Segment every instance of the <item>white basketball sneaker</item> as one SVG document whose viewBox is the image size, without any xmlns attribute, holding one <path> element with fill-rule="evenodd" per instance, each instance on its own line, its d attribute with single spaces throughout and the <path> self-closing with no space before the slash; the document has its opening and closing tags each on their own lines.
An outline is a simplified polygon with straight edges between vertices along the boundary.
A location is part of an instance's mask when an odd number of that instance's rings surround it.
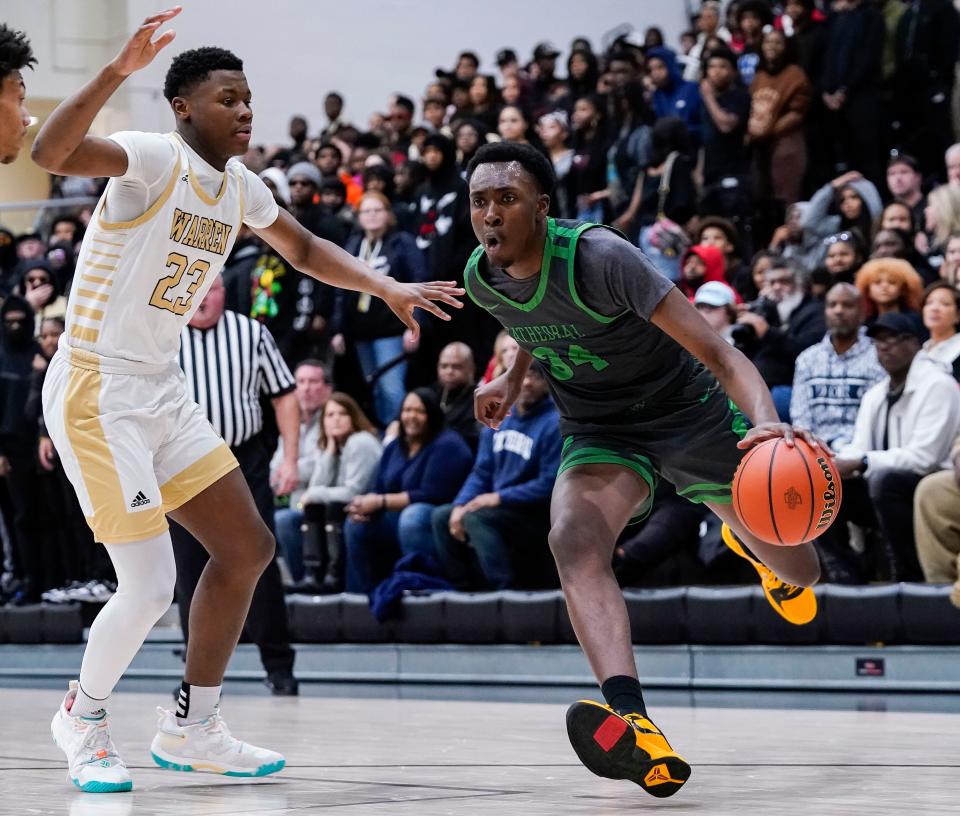
<svg viewBox="0 0 960 816">
<path fill-rule="evenodd" d="M 65 753 L 68 763 L 68 777 L 76 787 L 85 792 L 97 793 L 123 792 L 132 790 L 132 780 L 126 767 L 119 755 L 110 735 L 109 715 L 105 713 L 100 718 L 87 718 L 70 715 L 66 704 L 76 696 L 76 689 L 71 689 L 52 720 L 51 729 L 54 742 Z"/>
<path fill-rule="evenodd" d="M 158 732 L 151 745 L 151 753 L 154 760 L 160 767 L 171 770 L 190 772 L 205 772 L 237 777 L 263 777 L 280 771 L 285 765 L 285 758 L 278 753 L 249 744 L 233 737 L 219 713 L 219 707 L 210 717 L 199 723 L 180 726 L 174 712 L 158 707 Z"/>
</svg>

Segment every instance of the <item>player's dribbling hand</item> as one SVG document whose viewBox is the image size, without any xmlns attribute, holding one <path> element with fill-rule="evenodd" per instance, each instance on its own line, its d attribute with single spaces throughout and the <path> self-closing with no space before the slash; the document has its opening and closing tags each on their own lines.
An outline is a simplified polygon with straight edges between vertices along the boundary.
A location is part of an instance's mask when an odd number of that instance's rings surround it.
<svg viewBox="0 0 960 816">
<path fill-rule="evenodd" d="M 475 416 L 478 421 L 491 429 L 498 430 L 504 419 L 509 415 L 511 407 L 518 397 L 519 393 L 510 393 L 510 389 L 507 375 L 503 374 L 476 389 L 474 395 Z"/>
<path fill-rule="evenodd" d="M 738 448 L 745 450 L 771 439 L 783 438 L 789 446 L 793 445 L 795 439 L 799 437 L 815 448 L 819 448 L 829 455 L 834 457 L 834 453 L 828 444 L 808 430 L 792 426 L 787 423 L 763 423 L 751 429 L 738 444 Z"/>
<path fill-rule="evenodd" d="M 118 74 L 126 76 L 149 65 L 156 56 L 158 52 L 172 42 L 176 33 L 171 30 L 165 31 L 156 41 L 152 40 L 153 35 L 160 26 L 180 13 L 182 7 L 176 6 L 170 9 L 148 17 L 134 33 L 111 64 Z"/>
<path fill-rule="evenodd" d="M 464 295 L 465 290 L 457 286 L 456 281 L 437 281 L 422 283 L 402 283 L 390 280 L 388 288 L 381 297 L 388 306 L 407 327 L 414 339 L 419 338 L 420 327 L 413 315 L 414 309 L 419 308 L 429 312 L 441 319 L 449 321 L 451 317 L 432 301 L 440 301 L 458 309 L 464 306 L 456 297 Z"/>
</svg>

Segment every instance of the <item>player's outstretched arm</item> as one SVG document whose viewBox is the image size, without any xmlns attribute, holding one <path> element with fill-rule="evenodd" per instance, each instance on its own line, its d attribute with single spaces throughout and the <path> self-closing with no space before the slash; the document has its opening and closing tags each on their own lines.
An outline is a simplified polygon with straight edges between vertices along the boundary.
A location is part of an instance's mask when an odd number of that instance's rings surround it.
<svg viewBox="0 0 960 816">
<path fill-rule="evenodd" d="M 510 411 L 519 395 L 525 377 L 533 358 L 529 352 L 519 349 L 512 367 L 501 375 L 476 389 L 474 394 L 475 414 L 477 420 L 488 427 L 497 430 Z"/>
<path fill-rule="evenodd" d="M 748 448 L 771 438 L 782 437 L 791 445 L 795 436 L 800 436 L 811 444 L 829 451 L 829 447 L 808 431 L 780 422 L 769 390 L 755 366 L 738 350 L 721 338 L 706 322 L 683 294 L 674 287 L 660 303 L 651 316 L 651 321 L 675 340 L 710 369 L 728 395 L 750 420 L 753 427 L 739 444 L 740 448 Z"/>
<path fill-rule="evenodd" d="M 465 293 L 452 281 L 417 283 L 401 283 L 388 276 L 372 272 L 369 267 L 333 243 L 313 235 L 299 224 L 288 212 L 281 210 L 277 219 L 269 227 L 253 230 L 298 270 L 323 282 L 340 288 L 369 293 L 382 299 L 415 336 L 419 337 L 419 325 L 413 316 L 414 309 L 420 308 L 448 321 L 450 316 L 432 301 L 440 301 L 456 308 L 462 308 L 462 303 L 455 298 Z"/>
<path fill-rule="evenodd" d="M 109 63 L 89 82 L 58 106 L 43 125 L 32 147 L 31 154 L 34 162 L 49 172 L 64 175 L 93 177 L 120 176 L 126 172 L 128 162 L 126 152 L 111 140 L 89 135 L 88 131 L 95 117 L 127 76 L 149 64 L 160 50 L 174 40 L 175 32 L 167 31 L 154 41 L 153 36 L 159 27 L 181 12 L 178 6 L 146 19 L 132 36 L 115 59 Z"/>
</svg>

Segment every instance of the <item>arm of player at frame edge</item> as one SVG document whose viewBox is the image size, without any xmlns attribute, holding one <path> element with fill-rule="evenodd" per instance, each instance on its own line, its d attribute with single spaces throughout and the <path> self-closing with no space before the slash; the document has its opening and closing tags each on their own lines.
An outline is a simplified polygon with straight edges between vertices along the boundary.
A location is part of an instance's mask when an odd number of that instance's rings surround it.
<svg viewBox="0 0 960 816">
<path fill-rule="evenodd" d="M 432 301 L 440 301 L 456 308 L 462 308 L 462 303 L 455 298 L 465 292 L 452 281 L 417 283 L 402 283 L 386 275 L 375 273 L 368 266 L 333 243 L 315 236 L 303 227 L 286 210 L 281 210 L 276 220 L 268 227 L 253 231 L 299 271 L 335 287 L 368 293 L 382 299 L 415 336 L 419 337 L 420 326 L 413 316 L 414 309 L 420 308 L 444 320 L 450 320 L 450 316 Z"/>
<path fill-rule="evenodd" d="M 715 376 L 730 399 L 746 414 L 753 427 L 739 444 L 740 448 L 748 448 L 772 438 L 783 437 L 791 446 L 796 435 L 813 445 L 831 453 L 829 447 L 809 431 L 780 422 L 769 390 L 757 369 L 741 352 L 728 343 L 708 325 L 684 295 L 674 287 L 663 299 L 651 315 L 651 322 L 671 337 L 705 365 Z"/>
<path fill-rule="evenodd" d="M 127 172 L 128 156 L 120 145 L 108 139 L 90 135 L 88 131 L 97 114 L 129 75 L 149 64 L 160 50 L 174 40 L 175 32 L 168 30 L 156 39 L 151 39 L 158 28 L 181 11 L 178 6 L 145 19 L 114 59 L 101 69 L 95 77 L 56 107 L 39 132 L 31 149 L 31 157 L 36 164 L 51 173 L 87 177 L 117 177 Z"/>
</svg>

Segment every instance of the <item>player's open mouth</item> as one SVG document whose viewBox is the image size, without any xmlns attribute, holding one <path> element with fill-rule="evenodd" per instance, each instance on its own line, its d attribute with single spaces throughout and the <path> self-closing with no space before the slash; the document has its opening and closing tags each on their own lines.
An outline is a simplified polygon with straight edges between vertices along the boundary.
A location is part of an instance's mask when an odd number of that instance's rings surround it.
<svg viewBox="0 0 960 816">
<path fill-rule="evenodd" d="M 490 251 L 496 250 L 501 244 L 501 240 L 497 236 L 493 235 L 486 235 L 483 242 L 485 250 Z"/>
</svg>

